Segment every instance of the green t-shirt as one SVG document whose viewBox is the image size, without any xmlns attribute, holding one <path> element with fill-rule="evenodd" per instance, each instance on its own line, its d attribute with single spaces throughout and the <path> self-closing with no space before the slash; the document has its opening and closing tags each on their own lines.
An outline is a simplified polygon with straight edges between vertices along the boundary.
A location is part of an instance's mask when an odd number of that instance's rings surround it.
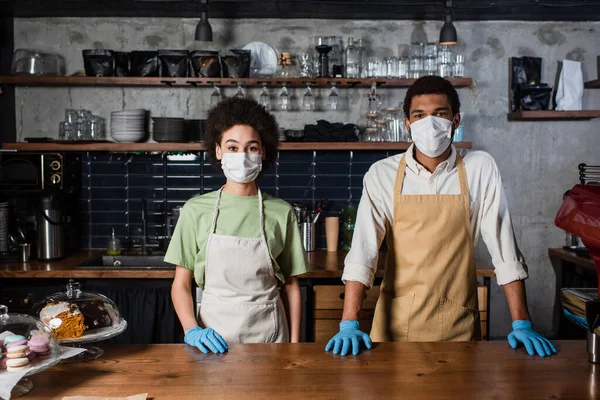
<svg viewBox="0 0 600 400">
<path fill-rule="evenodd" d="M 207 241 L 209 236 L 218 191 L 191 198 L 183 207 L 164 260 L 169 263 L 181 266 L 194 271 L 194 276 L 198 285 L 203 288 L 204 282 L 205 261 Z M 308 271 L 308 265 L 295 214 L 291 206 L 286 202 L 262 192 L 263 198 L 265 221 L 265 234 L 276 277 L 283 283 L 289 277 L 302 274 Z M 222 192 L 216 227 L 216 234 L 243 237 L 260 237 L 260 229 L 258 196 L 237 196 Z"/>
</svg>

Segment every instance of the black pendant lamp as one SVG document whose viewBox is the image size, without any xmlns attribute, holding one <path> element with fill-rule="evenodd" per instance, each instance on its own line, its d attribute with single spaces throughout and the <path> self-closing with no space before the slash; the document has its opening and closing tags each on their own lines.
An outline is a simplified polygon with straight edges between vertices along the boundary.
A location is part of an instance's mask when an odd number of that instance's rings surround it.
<svg viewBox="0 0 600 400">
<path fill-rule="evenodd" d="M 452 0 L 446 0 L 445 21 L 443 26 L 440 32 L 440 36 L 439 43 L 442 45 L 453 45 L 457 44 L 457 33 L 455 28 L 453 24 L 453 19 L 451 11 L 452 4 Z"/>
<path fill-rule="evenodd" d="M 213 41 L 212 33 L 212 29 L 210 24 L 208 20 L 208 0 L 202 0 L 201 18 L 196 27 L 195 36 L 195 41 Z"/>
</svg>

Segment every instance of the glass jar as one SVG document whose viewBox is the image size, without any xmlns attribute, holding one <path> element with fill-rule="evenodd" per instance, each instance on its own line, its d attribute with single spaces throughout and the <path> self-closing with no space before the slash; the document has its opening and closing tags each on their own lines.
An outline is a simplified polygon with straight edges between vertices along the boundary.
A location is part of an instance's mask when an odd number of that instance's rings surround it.
<svg viewBox="0 0 600 400">
<path fill-rule="evenodd" d="M 282 78 L 291 78 L 297 76 L 297 66 L 294 60 L 289 52 L 284 52 L 279 55 L 278 67 L 275 76 Z"/>
</svg>

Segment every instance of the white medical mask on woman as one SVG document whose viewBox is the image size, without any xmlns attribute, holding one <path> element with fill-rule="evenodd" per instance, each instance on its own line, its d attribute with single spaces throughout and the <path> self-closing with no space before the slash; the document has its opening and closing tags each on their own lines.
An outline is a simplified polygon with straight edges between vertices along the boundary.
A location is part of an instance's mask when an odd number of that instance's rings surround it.
<svg viewBox="0 0 600 400">
<path fill-rule="evenodd" d="M 262 156 L 258 154 L 240 153 L 222 153 L 221 166 L 226 177 L 231 180 L 238 183 L 248 183 L 254 181 L 258 176 L 262 168 Z"/>
<path fill-rule="evenodd" d="M 410 124 L 410 132 L 413 142 L 420 152 L 429 157 L 437 157 L 443 153 L 448 148 L 451 143 L 452 127 L 452 121 L 447 119 L 433 116 L 428 116 Z"/>
</svg>

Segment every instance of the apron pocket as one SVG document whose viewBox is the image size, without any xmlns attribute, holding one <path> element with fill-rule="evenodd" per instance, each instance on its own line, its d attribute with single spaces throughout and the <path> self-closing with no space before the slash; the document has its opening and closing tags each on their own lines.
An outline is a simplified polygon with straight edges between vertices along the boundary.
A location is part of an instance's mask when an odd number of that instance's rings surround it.
<svg viewBox="0 0 600 400">
<path fill-rule="evenodd" d="M 244 302 L 232 303 L 208 302 L 204 301 L 201 305 L 200 314 L 201 323 L 206 327 L 212 328 L 216 331 L 224 338 L 227 343 L 272 343 L 278 336 L 280 327 L 278 322 L 277 301 L 261 302 Z"/>
<path fill-rule="evenodd" d="M 409 322 L 414 299 L 414 294 L 409 294 L 399 297 L 391 298 L 382 293 L 377 303 L 371 333 L 371 339 L 374 341 L 408 341 Z"/>
<path fill-rule="evenodd" d="M 441 341 L 468 341 L 478 339 L 479 325 L 479 314 L 478 310 L 469 308 L 454 302 L 444 296 L 440 296 L 438 312 L 442 335 Z"/>
</svg>

